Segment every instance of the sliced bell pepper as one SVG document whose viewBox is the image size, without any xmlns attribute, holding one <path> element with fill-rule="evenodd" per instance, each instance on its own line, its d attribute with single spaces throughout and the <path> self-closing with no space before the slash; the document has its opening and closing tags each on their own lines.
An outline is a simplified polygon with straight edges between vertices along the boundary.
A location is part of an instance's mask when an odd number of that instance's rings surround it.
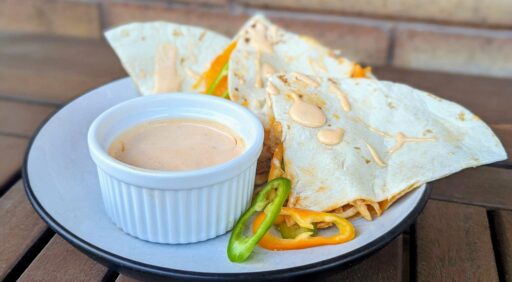
<svg viewBox="0 0 512 282">
<path fill-rule="evenodd" d="M 208 70 L 203 73 L 193 86 L 194 89 L 198 89 L 200 86 L 204 85 L 205 87 L 203 93 L 227 98 L 228 94 L 227 83 L 228 65 L 231 54 L 237 44 L 237 41 L 232 41 L 228 46 L 221 54 L 214 59 L 210 66 Z"/>
<path fill-rule="evenodd" d="M 361 65 L 356 63 L 357 64 L 354 64 L 351 74 L 351 77 L 354 78 L 366 78 L 370 75 L 372 70 L 371 67 L 368 66 L 363 68 Z"/>
<path fill-rule="evenodd" d="M 227 250 L 228 258 L 233 262 L 242 262 L 247 259 L 263 236 L 267 233 L 278 216 L 283 205 L 289 194 L 291 187 L 290 180 L 283 178 L 276 178 L 265 185 L 261 191 L 257 194 L 255 199 L 250 207 L 239 219 L 232 231 Z M 251 218 L 257 211 L 267 215 L 265 219 L 260 220 L 258 228 L 253 228 L 253 235 L 248 237 L 243 234 Z"/>
<path fill-rule="evenodd" d="M 305 232 L 312 232 L 312 236 L 315 236 L 317 233 L 317 229 L 314 225 L 314 229 L 310 229 L 303 227 L 299 226 L 298 224 L 294 224 L 290 226 L 284 221 L 283 221 L 276 226 L 282 237 L 282 238 L 287 239 L 293 239 Z"/>
<path fill-rule="evenodd" d="M 280 212 L 280 216 L 288 216 L 297 224 L 301 227 L 308 229 L 312 231 L 302 233 L 292 239 L 279 238 L 268 231 L 259 242 L 260 246 L 266 249 L 273 250 L 288 250 L 301 249 L 324 245 L 330 245 L 343 243 L 352 240 L 356 234 L 354 226 L 347 220 L 334 214 L 293 208 L 283 207 Z M 321 236 L 313 236 L 314 224 L 321 222 L 335 224 L 339 232 L 335 235 L 327 237 Z M 253 222 L 253 232 L 260 230 L 261 224 L 267 220 L 266 213 L 260 213 Z M 282 221 L 280 217 L 277 222 Z"/>
</svg>

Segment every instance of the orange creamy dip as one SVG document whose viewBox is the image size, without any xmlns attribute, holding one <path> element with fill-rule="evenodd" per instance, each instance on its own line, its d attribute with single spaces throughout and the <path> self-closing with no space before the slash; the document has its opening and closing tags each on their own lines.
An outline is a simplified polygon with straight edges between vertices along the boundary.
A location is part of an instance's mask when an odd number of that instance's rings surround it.
<svg viewBox="0 0 512 282">
<path fill-rule="evenodd" d="M 111 145 L 108 151 L 109 155 L 127 164 L 146 169 L 172 171 L 183 171 L 203 168 L 223 163 L 235 158 L 245 150 L 245 145 L 242 138 L 237 135 L 229 128 L 219 123 L 213 121 L 196 119 L 167 119 L 147 122 L 127 130 L 119 135 Z"/>
</svg>

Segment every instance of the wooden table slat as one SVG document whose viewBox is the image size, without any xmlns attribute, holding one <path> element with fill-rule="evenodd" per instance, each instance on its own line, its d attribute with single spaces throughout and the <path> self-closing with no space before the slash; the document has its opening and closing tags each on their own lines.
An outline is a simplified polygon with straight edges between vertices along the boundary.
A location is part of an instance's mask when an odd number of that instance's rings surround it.
<svg viewBox="0 0 512 282">
<path fill-rule="evenodd" d="M 22 138 L 7 136 L 0 135 L 0 192 L 8 180 L 14 176 L 16 172 L 20 170 L 22 163 L 24 155 L 25 150 L 28 142 L 26 139 Z"/>
<path fill-rule="evenodd" d="M 104 40 L 89 40 L 33 35 L 16 35 L 0 33 L 0 83 L 0 96 L 23 100 L 40 101 L 58 104 L 62 104 L 79 95 L 91 89 L 126 75 L 126 74 L 113 51 Z"/>
<path fill-rule="evenodd" d="M 347 268 L 346 270 L 340 271 L 333 270 L 328 276 L 324 276 L 320 273 L 311 276 L 314 281 L 387 281 L 408 281 L 409 278 L 404 269 L 409 267 L 408 255 L 404 253 L 409 251 L 404 238 L 404 235 L 400 235 L 384 248 L 353 267 Z M 320 276 L 320 279 L 315 279 L 313 278 Z"/>
<path fill-rule="evenodd" d="M 4 100 L 0 99 L 0 120 L 2 121 L 0 124 L 0 133 L 14 134 L 23 136 L 30 137 L 39 126 L 42 121 L 53 112 L 56 108 L 52 106 L 37 105 Z"/>
<path fill-rule="evenodd" d="M 500 260 L 503 272 L 503 276 L 506 281 L 512 281 L 512 211 L 507 211 L 499 210 L 493 213 L 494 225 L 497 242 L 496 243 L 499 250 Z"/>
<path fill-rule="evenodd" d="M 441 200 L 452 201 L 495 208 L 512 209 L 512 170 L 499 168 L 485 167 L 480 167 L 476 168 L 471 168 L 434 182 L 433 181 L 431 198 Z"/>
<path fill-rule="evenodd" d="M 43 278 L 47 281 L 101 281 L 107 272 L 107 268 L 89 258 L 76 249 L 59 236 L 55 235 L 48 244 L 35 259 L 22 275 L 18 281 L 35 281 Z"/>
<path fill-rule="evenodd" d="M 417 265 L 417 281 L 498 281 L 498 275 L 493 250 L 486 210 L 480 207 L 430 200 L 425 209 L 418 219 L 416 225 Z"/>
<path fill-rule="evenodd" d="M 0 280 L 2 280 L 43 233 L 47 228 L 46 224 L 44 223 L 32 208 L 25 195 L 21 181 L 16 184 L 0 198 L 0 257 Z"/>
</svg>

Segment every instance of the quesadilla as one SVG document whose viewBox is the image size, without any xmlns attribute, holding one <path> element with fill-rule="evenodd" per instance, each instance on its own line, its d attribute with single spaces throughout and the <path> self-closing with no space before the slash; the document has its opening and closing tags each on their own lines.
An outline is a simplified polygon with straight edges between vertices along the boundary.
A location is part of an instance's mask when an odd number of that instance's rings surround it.
<svg viewBox="0 0 512 282">
<path fill-rule="evenodd" d="M 198 92 L 192 86 L 198 79 L 200 74 L 208 68 L 215 57 L 224 50 L 229 43 L 229 39 L 222 35 L 203 28 L 164 22 L 149 22 L 147 23 L 132 23 L 113 28 L 105 33 L 105 37 L 119 58 L 124 68 L 136 84 L 142 95 L 156 94 L 170 92 Z"/>
<path fill-rule="evenodd" d="M 275 120 L 272 126 L 273 132 L 281 142 L 273 157 L 270 178 L 284 176 L 292 180 L 292 190 L 287 206 L 318 211 L 328 211 L 338 213 L 346 217 L 360 215 L 370 220 L 373 215 L 379 215 L 397 199 L 409 191 L 427 182 L 438 179 L 461 170 L 506 159 L 505 150 L 490 128 L 477 116 L 458 104 L 445 100 L 426 92 L 398 83 L 361 78 L 331 78 L 292 73 L 275 75 L 269 78 L 267 93 L 271 107 L 270 116 Z"/>
<path fill-rule="evenodd" d="M 268 117 L 268 104 L 266 100 L 265 89 L 267 77 L 277 72 L 288 72 L 299 71 L 307 74 L 318 75 L 335 75 L 341 77 L 352 77 L 371 76 L 371 68 L 364 68 L 322 45 L 312 38 L 296 34 L 285 30 L 273 24 L 260 14 L 248 20 L 240 30 L 230 45 L 215 60 L 203 75 L 197 86 L 206 93 L 228 98 L 233 101 L 247 107 L 259 117 L 267 133 L 270 128 L 270 121 Z M 258 164 L 258 174 L 266 176 L 274 148 L 268 134 L 266 134 L 264 148 Z"/>
</svg>

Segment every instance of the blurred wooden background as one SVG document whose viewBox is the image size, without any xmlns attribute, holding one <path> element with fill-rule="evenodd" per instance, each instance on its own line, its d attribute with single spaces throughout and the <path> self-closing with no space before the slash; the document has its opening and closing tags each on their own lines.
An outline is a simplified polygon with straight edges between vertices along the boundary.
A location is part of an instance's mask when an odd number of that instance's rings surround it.
<svg viewBox="0 0 512 282">
<path fill-rule="evenodd" d="M 115 1 L 101 0 L 0 0 L 0 31 L 47 34 L 85 38 L 101 38 L 103 30 L 113 26 L 132 21 L 165 20 L 203 26 L 232 36 L 246 18 L 257 12 L 264 12 L 274 21 L 293 31 L 313 36 L 329 46 L 342 50 L 345 55 L 357 61 L 376 66 L 390 65 L 395 67 L 499 77 L 512 77 L 512 1 L 508 0 L 354 0 L 347 1 L 331 0 L 181 0 L 134 0 Z"/>
</svg>

